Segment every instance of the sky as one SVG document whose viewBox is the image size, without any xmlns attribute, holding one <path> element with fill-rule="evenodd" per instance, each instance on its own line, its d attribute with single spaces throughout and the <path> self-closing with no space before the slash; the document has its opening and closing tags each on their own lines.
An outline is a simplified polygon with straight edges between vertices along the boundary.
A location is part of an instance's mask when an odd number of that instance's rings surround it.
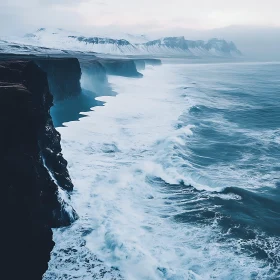
<svg viewBox="0 0 280 280">
<path fill-rule="evenodd" d="M 43 27 L 61 28 L 71 31 L 77 31 L 84 35 L 97 36 L 103 35 L 107 36 L 127 33 L 148 35 L 148 38 L 155 39 L 166 36 L 184 36 L 188 39 L 209 39 L 215 37 L 233 41 L 244 54 L 266 59 L 280 59 L 279 47 L 280 43 L 280 0 L 0 0 L 0 37 L 21 36 Z"/>
<path fill-rule="evenodd" d="M 153 31 L 180 28 L 200 30 L 219 28 L 234 25 L 248 25 L 261 26 L 280 27 L 280 19 L 279 15 L 280 5 L 280 0 L 164 0 L 52 0 L 0 0 L 0 35 L 4 33 L 8 34 L 30 30 L 42 27 L 56 27 L 80 30 L 89 30 L 93 28 L 99 28 L 116 29 L 146 33 Z"/>
</svg>

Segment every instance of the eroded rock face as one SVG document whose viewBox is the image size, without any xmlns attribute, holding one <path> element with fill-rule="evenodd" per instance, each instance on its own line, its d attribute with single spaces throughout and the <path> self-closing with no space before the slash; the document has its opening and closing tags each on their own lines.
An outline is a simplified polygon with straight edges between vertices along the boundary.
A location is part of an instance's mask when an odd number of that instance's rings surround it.
<svg viewBox="0 0 280 280">
<path fill-rule="evenodd" d="M 77 58 L 73 57 L 52 57 L 29 55 L 7 54 L 0 54 L 0 61 L 34 61 L 43 71 L 47 73 L 48 82 L 51 93 L 55 102 L 65 100 L 72 97 L 78 97 L 81 93 L 81 87 L 80 83 L 81 75 L 81 69 L 80 64 Z"/>
<path fill-rule="evenodd" d="M 53 96 L 55 101 L 65 100 L 71 97 L 75 97 L 81 95 L 81 84 L 80 86 L 81 71 L 80 64 L 77 58 L 37 58 L 34 60 L 47 74 L 50 90 Z"/>
<path fill-rule="evenodd" d="M 108 82 L 107 73 L 105 68 L 100 62 L 95 59 L 90 59 L 84 60 L 86 59 L 80 59 L 80 62 L 82 71 L 81 84 L 84 90 L 85 89 L 94 92 L 97 96 L 108 95 L 112 95 L 112 91 Z"/>
<path fill-rule="evenodd" d="M 98 61 L 95 59 L 90 59 L 84 60 L 86 59 L 81 59 L 80 61 L 83 74 L 84 72 L 88 72 L 92 77 L 96 78 L 101 82 L 105 83 L 108 81 L 107 78 L 105 67 Z"/>
<path fill-rule="evenodd" d="M 2 215 L 2 231 L 4 235 L 1 251 L 4 261 L 2 274 L 8 279 L 42 279 L 42 276 L 47 269 L 53 244 L 51 227 L 68 226 L 77 216 L 74 211 L 66 211 L 64 203 L 58 197 L 58 185 L 69 192 L 73 187 L 67 169 L 67 162 L 62 158 L 60 143 L 60 136 L 53 126 L 49 111 L 53 101 L 49 89 L 46 75 L 34 62 L 22 61 L 0 62 L 0 110 L 1 132 L 0 142 L 1 198 L 4 211 Z"/>
<path fill-rule="evenodd" d="M 143 70 L 145 69 L 147 65 L 156 66 L 160 65 L 162 64 L 161 60 L 152 58 L 137 58 L 139 59 L 134 59 L 134 62 L 137 68 L 137 70 Z"/>
<path fill-rule="evenodd" d="M 98 60 L 103 66 L 106 70 L 107 74 L 128 77 L 143 77 L 143 75 L 137 71 L 136 65 L 134 61 L 135 60 L 127 59 L 98 59 Z"/>
</svg>

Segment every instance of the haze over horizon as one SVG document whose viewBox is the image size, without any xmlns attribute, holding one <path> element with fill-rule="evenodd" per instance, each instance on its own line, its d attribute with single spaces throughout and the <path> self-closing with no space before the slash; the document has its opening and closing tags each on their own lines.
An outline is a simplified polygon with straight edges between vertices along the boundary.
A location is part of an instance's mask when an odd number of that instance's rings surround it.
<svg viewBox="0 0 280 280">
<path fill-rule="evenodd" d="M 133 30 L 137 32 L 147 32 L 178 28 L 203 30 L 207 29 L 220 28 L 232 25 L 246 25 L 276 27 L 280 27 L 280 19 L 277 12 L 280 8 L 280 2 L 276 0 L 269 0 L 265 2 L 250 0 L 241 0 L 231 1 L 215 0 L 211 1 L 203 0 L 198 0 L 195 2 L 188 0 L 179 0 L 167 1 L 155 0 L 151 1 L 147 0 L 136 1 L 122 0 L 118 1 L 108 0 L 83 0 L 79 1 L 69 0 L 28 0 L 24 1 L 18 0 L 0 0 L 0 33 L 8 33 L 42 26 L 47 27 L 53 27 L 87 29 L 94 27 Z"/>
<path fill-rule="evenodd" d="M 0 0 L 0 116 L 1 126 L 0 149 L 2 212 L 2 276 L 3 280 L 242 280 L 280 280 L 280 19 L 279 14 L 280 0 Z"/>
<path fill-rule="evenodd" d="M 189 39 L 208 39 L 212 37 L 216 37 L 234 41 L 243 52 L 252 56 L 271 58 L 276 57 L 280 59 L 277 48 L 280 42 L 280 20 L 278 13 L 280 2 L 276 0 L 261 1 L 247 0 L 226 1 L 220 0 L 209 1 L 205 0 L 198 0 L 194 3 L 189 0 L 179 0 L 167 1 L 155 0 L 151 1 L 147 0 L 136 1 L 122 0 L 118 1 L 108 0 L 83 0 L 79 1 L 69 0 L 28 0 L 24 1 L 16 0 L 0 0 L 0 36 L 18 36 L 28 32 L 33 32 L 40 27 L 62 28 L 89 34 L 93 36 L 104 34 L 121 33 L 146 34 L 153 36 L 153 38 L 167 36 L 184 36 Z"/>
</svg>

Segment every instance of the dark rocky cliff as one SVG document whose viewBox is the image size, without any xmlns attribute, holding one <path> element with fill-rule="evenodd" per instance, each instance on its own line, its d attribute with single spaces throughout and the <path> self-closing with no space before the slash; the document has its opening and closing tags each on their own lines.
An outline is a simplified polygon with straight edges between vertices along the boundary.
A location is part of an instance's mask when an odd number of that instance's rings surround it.
<svg viewBox="0 0 280 280">
<path fill-rule="evenodd" d="M 98 96 L 115 95 L 115 93 L 113 93 L 111 88 L 108 82 L 107 72 L 105 67 L 98 61 L 95 59 L 80 59 L 80 62 L 82 71 L 81 84 L 83 88 L 87 90 L 92 91 Z"/>
<path fill-rule="evenodd" d="M 37 58 L 34 60 L 47 74 L 50 90 L 54 97 L 55 101 L 63 100 L 68 98 L 77 96 L 81 94 L 81 84 L 80 86 L 81 71 L 80 64 L 77 58 L 48 58 L 46 59 L 42 58 Z"/>
<path fill-rule="evenodd" d="M 133 59 L 97 59 L 102 65 L 106 70 L 107 74 L 128 77 L 143 77 L 143 75 L 137 71 L 136 65 Z"/>
<path fill-rule="evenodd" d="M 80 83 L 81 75 L 81 69 L 80 64 L 78 59 L 74 57 L 63 56 L 57 57 L 52 57 L 29 55 L 7 54 L 0 54 L 0 61 L 9 61 L 13 60 L 28 61 L 34 61 L 43 71 L 47 73 L 48 82 L 50 90 L 53 96 L 55 102 L 65 100 L 69 98 L 79 96 L 81 93 L 81 87 Z"/>
<path fill-rule="evenodd" d="M 1 135 L 0 141 L 1 159 L 0 158 L 2 204 L 4 211 L 2 217 L 2 229 L 3 235 L 1 252 L 4 260 L 2 274 L 5 279 L 41 279 L 47 268 L 51 250 L 54 245 L 51 228 L 68 225 L 78 217 L 74 210 L 66 211 L 67 203 L 60 198 L 59 191 L 71 191 L 73 187 L 67 169 L 67 162 L 62 158 L 60 143 L 60 135 L 54 128 L 49 112 L 53 99 L 50 93 L 46 74 L 33 62 L 24 61 L 0 62 L 0 95 L 1 101 L 0 105 Z"/>
<path fill-rule="evenodd" d="M 161 65 L 162 63 L 160 59 L 146 58 L 139 58 L 137 59 L 133 59 L 135 64 L 137 68 L 137 70 L 143 70 L 145 69 L 147 65 L 156 66 Z"/>
</svg>

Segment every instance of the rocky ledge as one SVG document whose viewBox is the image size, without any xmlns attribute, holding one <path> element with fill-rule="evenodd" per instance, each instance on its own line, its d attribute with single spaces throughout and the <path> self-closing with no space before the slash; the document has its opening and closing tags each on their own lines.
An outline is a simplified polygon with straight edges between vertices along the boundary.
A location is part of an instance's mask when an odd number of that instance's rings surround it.
<svg viewBox="0 0 280 280">
<path fill-rule="evenodd" d="M 70 225 L 77 217 L 76 213 L 63 199 L 61 193 L 67 199 L 73 186 L 67 170 L 67 163 L 61 154 L 60 139 L 59 133 L 55 129 L 49 111 L 54 101 L 49 90 L 47 75 L 34 62 L 26 61 L 0 61 L 0 95 L 1 101 L 0 106 L 1 134 L 0 143 L 1 157 L 0 161 L 1 167 L 1 184 L 3 213 L 2 218 L 2 231 L 4 235 L 2 242 L 2 253 L 4 261 L 2 274 L 8 279 L 42 279 L 42 276 L 47 269 L 51 251 L 54 245 L 51 228 Z"/>
<path fill-rule="evenodd" d="M 59 101 L 78 96 L 81 94 L 81 87 L 80 83 L 81 75 L 81 71 L 80 64 L 77 58 L 70 58 L 66 57 L 60 58 L 41 58 L 43 57 L 34 59 L 37 65 L 39 65 L 47 74 L 50 90 L 53 96 L 55 101 Z"/>
<path fill-rule="evenodd" d="M 79 61 L 77 58 L 64 56 L 59 57 L 41 56 L 29 55 L 7 54 L 0 54 L 0 61 L 32 61 L 36 63 L 47 75 L 48 83 L 50 91 L 54 98 L 54 102 L 59 101 L 66 100 L 70 98 L 79 96 L 82 90 L 80 84 L 81 74 L 81 69 Z"/>
<path fill-rule="evenodd" d="M 138 71 L 135 63 L 134 60 L 130 59 L 112 59 L 99 58 L 95 59 L 106 69 L 107 74 L 128 77 L 135 77 L 139 78 L 144 76 L 139 72 Z"/>
</svg>

